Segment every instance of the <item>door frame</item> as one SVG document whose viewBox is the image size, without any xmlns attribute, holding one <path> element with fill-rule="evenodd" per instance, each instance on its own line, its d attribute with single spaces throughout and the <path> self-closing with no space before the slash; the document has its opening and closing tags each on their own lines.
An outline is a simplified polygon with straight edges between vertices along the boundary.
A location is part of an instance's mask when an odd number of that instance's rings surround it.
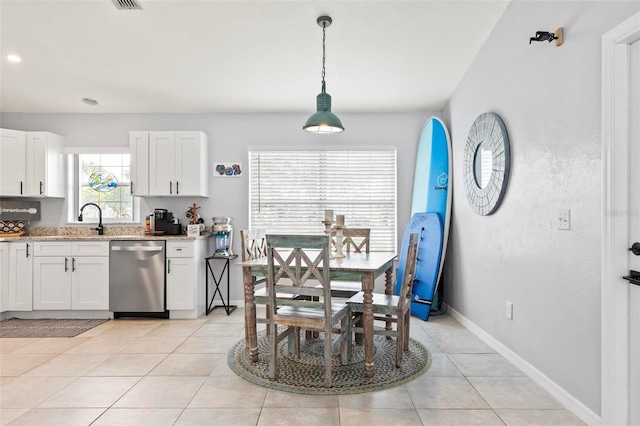
<svg viewBox="0 0 640 426">
<path fill-rule="evenodd" d="M 630 245 L 629 236 L 629 188 L 628 175 L 629 127 L 629 44 L 640 39 L 640 13 L 637 13 L 602 36 L 602 147 L 604 180 L 603 191 L 603 222 L 601 299 L 601 424 L 628 424 L 630 420 L 629 359 L 629 313 L 630 293 L 629 284 L 620 277 L 629 273 L 628 249 Z"/>
</svg>

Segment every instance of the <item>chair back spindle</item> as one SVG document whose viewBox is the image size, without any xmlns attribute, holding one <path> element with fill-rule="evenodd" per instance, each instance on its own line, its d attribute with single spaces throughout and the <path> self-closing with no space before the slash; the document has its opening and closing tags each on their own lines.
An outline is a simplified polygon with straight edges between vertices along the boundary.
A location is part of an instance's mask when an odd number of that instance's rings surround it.
<svg viewBox="0 0 640 426">
<path fill-rule="evenodd" d="M 401 287 L 399 295 L 398 310 L 402 312 L 406 309 L 410 311 L 412 295 L 412 291 L 415 278 L 415 267 L 418 253 L 417 242 L 418 234 L 410 234 L 404 271 Z"/>
</svg>

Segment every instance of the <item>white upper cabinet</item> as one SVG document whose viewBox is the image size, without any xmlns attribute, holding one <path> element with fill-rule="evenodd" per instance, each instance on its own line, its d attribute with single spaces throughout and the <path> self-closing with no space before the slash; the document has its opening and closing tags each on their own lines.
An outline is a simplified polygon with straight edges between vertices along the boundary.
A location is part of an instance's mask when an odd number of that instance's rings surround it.
<svg viewBox="0 0 640 426">
<path fill-rule="evenodd" d="M 149 132 L 143 131 L 132 131 L 129 137 L 130 142 L 131 168 L 131 195 L 136 196 L 149 196 Z"/>
<path fill-rule="evenodd" d="M 27 132 L 4 129 L 0 129 L 0 187 L 0 196 L 58 197 L 65 197 L 65 167 L 63 151 L 64 147 L 64 137 L 48 132 Z"/>
<path fill-rule="evenodd" d="M 63 198 L 65 195 L 65 164 L 63 151 L 64 149 L 64 137 L 48 132 L 27 132 L 26 157 L 26 195 L 33 197 L 56 197 Z"/>
<path fill-rule="evenodd" d="M 175 181 L 176 147 L 175 132 L 150 132 L 149 157 L 149 195 L 176 195 L 175 190 Z"/>
<path fill-rule="evenodd" d="M 176 132 L 176 152 L 175 175 L 176 180 L 179 185 L 179 195 L 205 196 L 209 196 L 208 185 L 210 176 L 207 165 L 209 163 L 208 154 L 208 143 L 206 135 L 201 132 Z"/>
<path fill-rule="evenodd" d="M 4 129 L 0 129 L 0 196 L 26 196 L 26 132 Z"/>
<path fill-rule="evenodd" d="M 208 169 L 208 147 L 206 135 L 202 132 L 194 131 L 190 132 L 149 132 L 149 196 L 198 196 L 207 197 L 209 176 Z"/>
</svg>

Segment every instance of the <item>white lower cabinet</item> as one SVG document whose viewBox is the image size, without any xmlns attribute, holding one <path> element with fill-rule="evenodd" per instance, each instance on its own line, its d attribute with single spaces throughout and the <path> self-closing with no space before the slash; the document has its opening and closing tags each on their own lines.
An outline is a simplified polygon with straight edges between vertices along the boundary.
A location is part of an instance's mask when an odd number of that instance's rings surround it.
<svg viewBox="0 0 640 426">
<path fill-rule="evenodd" d="M 109 304 L 109 243 L 104 241 L 59 241 L 57 242 L 36 242 L 34 248 L 33 310 L 108 310 Z"/>
<path fill-rule="evenodd" d="M 170 318 L 195 318 L 202 314 L 205 308 L 204 295 L 204 256 L 208 249 L 208 240 L 204 239 L 194 240 L 168 241 L 166 246 L 167 254 L 166 276 L 167 294 L 167 308 L 170 312 Z"/>
<path fill-rule="evenodd" d="M 195 286 L 190 284 L 194 281 L 194 258 L 181 258 L 173 257 L 167 259 L 167 310 L 190 310 L 194 309 L 196 304 L 195 295 Z"/>
<path fill-rule="evenodd" d="M 34 257 L 33 308 L 37 310 L 71 309 L 71 278 L 70 257 Z"/>
<path fill-rule="evenodd" d="M 0 242 L 0 312 L 4 312 L 8 310 L 8 304 L 9 274 L 9 242 Z"/>
<path fill-rule="evenodd" d="M 108 310 L 109 306 L 109 261 L 108 257 L 74 257 L 75 263 L 75 269 L 72 275 L 71 300 L 72 304 L 72 309 L 79 310 Z"/>
<path fill-rule="evenodd" d="M 8 294 L 7 311 L 31 311 L 33 307 L 33 243 L 23 242 L 11 242 L 9 245 L 9 265 Z"/>
</svg>

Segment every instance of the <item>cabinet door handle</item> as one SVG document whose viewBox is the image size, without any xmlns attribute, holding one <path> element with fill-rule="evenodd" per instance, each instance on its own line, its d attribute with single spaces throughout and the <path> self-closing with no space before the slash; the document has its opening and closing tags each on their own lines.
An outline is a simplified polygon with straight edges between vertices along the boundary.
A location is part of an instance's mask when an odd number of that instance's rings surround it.
<svg viewBox="0 0 640 426">
<path fill-rule="evenodd" d="M 180 182 L 176 181 L 176 193 L 178 196 L 179 192 L 179 183 Z"/>
<path fill-rule="evenodd" d="M 170 259 L 167 259 L 167 263 L 168 267 L 167 271 L 168 275 L 171 271 L 171 263 Z"/>
<path fill-rule="evenodd" d="M 20 194 L 23 195 L 23 183 L 21 180 L 20 185 Z"/>
<path fill-rule="evenodd" d="M 170 194 L 172 194 L 172 181 L 170 181 Z"/>
<path fill-rule="evenodd" d="M 134 193 L 134 182 L 131 182 L 130 189 L 130 194 L 133 195 Z"/>
<path fill-rule="evenodd" d="M 65 264 L 64 271 L 67 272 L 68 270 L 68 258 L 65 257 Z"/>
<path fill-rule="evenodd" d="M 26 256 L 28 259 L 29 255 L 29 245 L 27 242 L 26 247 Z"/>
<path fill-rule="evenodd" d="M 43 193 L 43 183 L 41 180 L 39 184 L 40 186 L 40 195 L 44 194 Z"/>
<path fill-rule="evenodd" d="M 76 269 L 75 264 L 75 258 L 72 258 L 72 272 L 75 272 Z"/>
</svg>

